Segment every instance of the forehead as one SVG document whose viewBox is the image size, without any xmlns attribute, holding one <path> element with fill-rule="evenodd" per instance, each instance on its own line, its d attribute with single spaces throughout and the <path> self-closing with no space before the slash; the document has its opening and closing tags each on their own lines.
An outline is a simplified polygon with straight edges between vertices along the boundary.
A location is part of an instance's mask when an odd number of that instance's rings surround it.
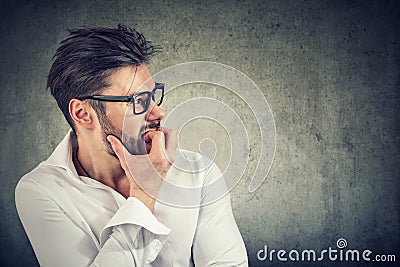
<svg viewBox="0 0 400 267">
<path fill-rule="evenodd" d="M 143 64 L 139 66 L 128 66 L 120 68 L 116 71 L 109 77 L 109 81 L 110 85 L 104 92 L 115 95 L 131 95 L 136 92 L 141 91 L 148 91 L 154 88 L 155 84 L 147 67 Z"/>
</svg>

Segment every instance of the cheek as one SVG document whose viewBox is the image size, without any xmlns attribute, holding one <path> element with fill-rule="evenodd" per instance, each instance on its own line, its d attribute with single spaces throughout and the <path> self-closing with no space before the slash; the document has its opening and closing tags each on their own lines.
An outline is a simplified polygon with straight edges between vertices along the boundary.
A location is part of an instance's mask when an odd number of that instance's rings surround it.
<svg viewBox="0 0 400 267">
<path fill-rule="evenodd" d="M 138 136 L 140 133 L 141 128 L 146 124 L 146 117 L 144 114 L 136 115 L 132 114 L 131 112 L 127 112 L 124 116 L 123 121 L 120 129 L 123 129 L 124 134 L 127 134 L 131 136 Z"/>
<path fill-rule="evenodd" d="M 112 103 L 113 105 L 111 105 L 107 106 L 106 113 L 107 118 L 116 129 L 122 129 L 124 124 L 125 116 L 127 114 L 129 114 L 127 108 L 122 105 L 115 105 L 117 103 Z"/>
</svg>

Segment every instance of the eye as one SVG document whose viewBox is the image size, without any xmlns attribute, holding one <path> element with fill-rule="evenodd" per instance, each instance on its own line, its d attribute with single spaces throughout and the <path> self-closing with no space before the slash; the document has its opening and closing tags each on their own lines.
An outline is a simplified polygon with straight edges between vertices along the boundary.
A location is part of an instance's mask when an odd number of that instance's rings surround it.
<svg viewBox="0 0 400 267">
<path fill-rule="evenodd" d="M 134 99 L 134 104 L 137 105 L 142 105 L 143 103 L 143 99 L 139 97 L 138 97 Z"/>
</svg>

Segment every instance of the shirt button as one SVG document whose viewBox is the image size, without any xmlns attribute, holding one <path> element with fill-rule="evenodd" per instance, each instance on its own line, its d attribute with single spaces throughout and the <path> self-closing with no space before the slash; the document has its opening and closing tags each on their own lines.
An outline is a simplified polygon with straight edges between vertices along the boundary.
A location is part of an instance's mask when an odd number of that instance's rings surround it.
<svg viewBox="0 0 400 267">
<path fill-rule="evenodd" d="M 156 239 L 150 243 L 150 250 L 148 256 L 148 263 L 152 263 L 150 262 L 154 261 L 158 254 L 161 249 L 161 244 L 160 240 Z"/>
<path fill-rule="evenodd" d="M 153 252 L 154 250 L 157 254 L 161 249 L 161 244 L 160 240 L 156 239 L 154 240 L 153 240 L 151 245 L 152 245 Z"/>
</svg>

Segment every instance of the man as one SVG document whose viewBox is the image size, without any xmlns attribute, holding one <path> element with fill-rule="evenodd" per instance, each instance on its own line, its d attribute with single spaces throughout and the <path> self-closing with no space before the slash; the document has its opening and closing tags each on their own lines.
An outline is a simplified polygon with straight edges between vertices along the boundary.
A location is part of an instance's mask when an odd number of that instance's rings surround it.
<svg viewBox="0 0 400 267">
<path fill-rule="evenodd" d="M 16 204 L 19 215 L 39 262 L 43 266 L 247 266 L 246 250 L 232 214 L 229 194 L 221 194 L 221 173 L 216 166 L 197 154 L 177 149 L 177 135 L 175 131 L 159 126 L 165 114 L 160 105 L 164 96 L 164 85 L 153 81 L 146 65 L 157 49 L 136 30 L 119 25 L 116 29 L 102 28 L 87 28 L 70 31 L 70 36 L 61 42 L 48 76 L 48 86 L 72 129 L 58 146 L 50 157 L 21 179 L 16 188 Z M 187 161 L 192 171 L 188 172 L 174 167 L 177 161 Z M 173 188 L 201 188 L 201 192 L 192 189 L 187 195 Z M 220 197 L 211 197 L 213 190 Z M 192 203 L 179 206 L 175 203 Z"/>
</svg>

